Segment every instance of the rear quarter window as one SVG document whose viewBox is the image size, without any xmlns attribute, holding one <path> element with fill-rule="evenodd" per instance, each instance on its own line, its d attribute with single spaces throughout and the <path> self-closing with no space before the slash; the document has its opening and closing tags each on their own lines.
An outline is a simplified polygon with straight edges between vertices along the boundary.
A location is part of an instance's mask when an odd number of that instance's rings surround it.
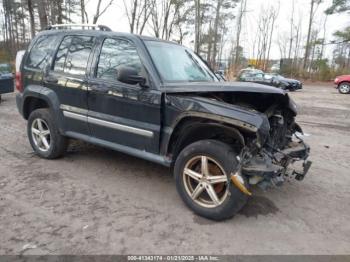
<svg viewBox="0 0 350 262">
<path fill-rule="evenodd" d="M 79 76 L 85 75 L 86 70 L 88 62 L 94 43 L 94 37 L 88 36 L 66 36 L 61 43 L 58 49 L 55 59 L 53 71 L 57 72 L 61 72 L 70 74 L 75 75 L 81 75 Z"/>
<path fill-rule="evenodd" d="M 49 61 L 53 52 L 55 45 L 57 37 L 52 35 L 53 36 L 42 36 L 37 39 L 35 43 L 31 49 L 26 61 L 25 66 L 28 68 L 42 70 Z"/>
</svg>

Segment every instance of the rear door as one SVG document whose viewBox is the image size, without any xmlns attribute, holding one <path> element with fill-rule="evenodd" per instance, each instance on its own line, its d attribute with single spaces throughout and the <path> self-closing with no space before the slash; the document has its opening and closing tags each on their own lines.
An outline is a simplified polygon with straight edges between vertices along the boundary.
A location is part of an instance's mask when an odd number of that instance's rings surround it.
<svg viewBox="0 0 350 262">
<path fill-rule="evenodd" d="M 89 110 L 88 120 L 91 132 L 94 137 L 113 143 L 138 149 L 153 153 L 159 153 L 159 143 L 161 119 L 161 92 L 151 86 L 146 68 L 140 57 L 140 51 L 132 41 L 122 38 L 105 38 L 100 40 L 100 44 L 96 54 L 95 69 L 89 82 L 88 102 Z M 148 79 L 148 88 L 142 87 L 138 84 L 132 85 L 117 81 L 117 74 L 119 66 L 126 66 L 131 67 L 137 70 L 138 74 Z"/>
<path fill-rule="evenodd" d="M 64 127 L 65 131 L 88 135 L 89 135 L 89 131 L 87 123 L 87 68 L 95 41 L 95 37 L 84 35 L 68 35 L 63 38 L 55 55 L 53 63 L 51 67 L 45 73 L 43 81 L 45 86 L 55 91 L 59 99 L 60 107 L 63 112 L 64 118 Z"/>
</svg>

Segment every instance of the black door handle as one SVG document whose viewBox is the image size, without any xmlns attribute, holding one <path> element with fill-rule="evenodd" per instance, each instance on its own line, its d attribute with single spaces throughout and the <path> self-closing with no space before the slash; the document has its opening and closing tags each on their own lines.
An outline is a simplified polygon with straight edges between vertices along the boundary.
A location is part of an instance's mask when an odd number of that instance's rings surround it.
<svg viewBox="0 0 350 262">
<path fill-rule="evenodd" d="M 102 93 L 108 93 L 109 89 L 110 90 L 107 86 L 103 85 L 90 85 L 89 90 L 92 91 Z"/>
<path fill-rule="evenodd" d="M 43 82 L 50 83 L 58 83 L 58 79 L 56 77 L 52 76 L 45 76 L 43 80 L 45 81 Z"/>
</svg>

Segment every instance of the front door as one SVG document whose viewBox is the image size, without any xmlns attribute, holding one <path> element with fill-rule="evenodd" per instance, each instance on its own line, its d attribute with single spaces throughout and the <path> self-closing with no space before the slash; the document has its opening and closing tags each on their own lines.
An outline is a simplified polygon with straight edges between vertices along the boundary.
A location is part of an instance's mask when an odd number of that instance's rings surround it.
<svg viewBox="0 0 350 262">
<path fill-rule="evenodd" d="M 123 66 L 127 66 L 136 69 L 139 75 L 143 76 L 147 79 L 146 71 L 139 56 L 136 46 L 131 42 L 125 39 L 111 38 L 105 38 L 102 43 L 93 76 L 89 81 L 88 102 L 89 111 L 88 114 L 88 121 L 92 136 L 113 143 L 142 150 L 153 153 L 159 153 L 160 119 L 161 94 L 159 90 L 144 87 L 122 83 L 117 80 L 118 67 Z"/>
</svg>

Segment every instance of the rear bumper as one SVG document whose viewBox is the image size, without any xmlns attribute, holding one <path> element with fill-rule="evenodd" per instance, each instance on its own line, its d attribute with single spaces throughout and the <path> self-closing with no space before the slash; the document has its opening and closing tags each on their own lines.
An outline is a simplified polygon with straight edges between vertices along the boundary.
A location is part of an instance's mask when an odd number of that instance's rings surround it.
<svg viewBox="0 0 350 262">
<path fill-rule="evenodd" d="M 17 93 L 16 96 L 16 102 L 17 108 L 20 114 L 23 116 L 23 94 L 21 93 Z"/>
</svg>

